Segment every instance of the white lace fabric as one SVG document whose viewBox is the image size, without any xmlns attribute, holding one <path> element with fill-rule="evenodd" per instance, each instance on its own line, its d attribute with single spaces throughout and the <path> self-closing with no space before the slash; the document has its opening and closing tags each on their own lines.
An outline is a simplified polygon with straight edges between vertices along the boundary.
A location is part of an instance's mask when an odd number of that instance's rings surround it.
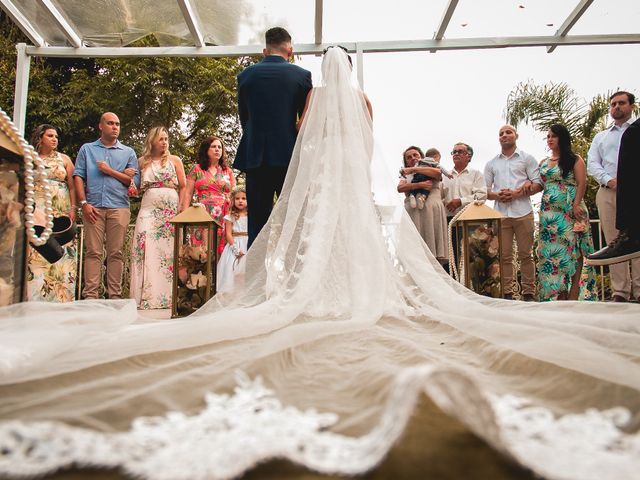
<svg viewBox="0 0 640 480">
<path fill-rule="evenodd" d="M 532 468 L 535 473 L 546 478 L 571 479 L 633 478 L 640 466 L 640 435 L 626 434 L 618 428 L 630 422 L 630 411 L 621 408 L 604 411 L 593 410 L 557 418 L 547 409 L 530 406 L 525 399 L 508 395 L 484 397 L 469 378 L 455 372 L 439 372 L 429 367 L 406 369 L 396 380 L 393 393 L 377 426 L 370 432 L 360 437 L 351 437 L 334 433 L 328 430 L 337 420 L 337 415 L 309 410 L 303 411 L 282 404 L 258 377 L 252 381 L 242 373 L 237 375 L 238 385 L 232 395 L 207 394 L 205 407 L 198 415 L 188 416 L 180 412 L 171 412 L 161 417 L 142 417 L 135 420 L 128 432 L 106 433 L 74 427 L 58 422 L 31 422 L 11 421 L 0 424 L 0 474 L 13 477 L 41 476 L 66 467 L 118 468 L 133 476 L 150 480 L 223 480 L 237 477 L 253 467 L 268 460 L 283 458 L 321 473 L 347 475 L 361 474 L 378 465 L 402 433 L 423 388 L 437 402 L 495 447 Z M 467 414 L 460 415 L 459 394 L 463 390 L 465 397 L 473 397 L 475 408 L 471 409 L 467 400 L 463 401 Z"/>
<path fill-rule="evenodd" d="M 418 235 L 394 190 L 397 173 L 387 172 L 373 145 L 372 125 L 361 92 L 351 81 L 351 70 L 343 51 L 332 47 L 323 60 L 323 85 L 315 90 L 293 154 L 283 192 L 268 222 L 247 255 L 246 289 L 234 295 L 219 295 L 189 318 L 151 322 L 137 316 L 134 301 L 90 301 L 56 305 L 32 303 L 0 308 L 0 475 L 35 476 L 69 464 L 115 466 L 146 478 L 231 478 L 267 458 L 287 458 L 323 473 L 359 473 L 376 466 L 404 429 L 420 392 L 426 392 L 442 410 L 457 418 L 493 446 L 546 478 L 632 478 L 621 474 L 640 470 L 636 422 L 620 427 L 625 415 L 638 419 L 640 403 L 640 306 L 567 302 L 537 304 L 487 299 L 467 290 L 445 275 Z M 263 385 L 243 378 L 234 394 L 236 368 L 264 381 Z M 567 454 L 549 454 L 554 448 Z"/>
</svg>

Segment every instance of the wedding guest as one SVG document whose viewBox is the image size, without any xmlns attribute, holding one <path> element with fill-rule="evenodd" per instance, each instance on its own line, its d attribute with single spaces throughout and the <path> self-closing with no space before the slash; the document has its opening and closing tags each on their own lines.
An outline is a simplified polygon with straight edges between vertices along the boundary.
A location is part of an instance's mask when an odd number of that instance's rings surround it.
<svg viewBox="0 0 640 480">
<path fill-rule="evenodd" d="M 597 181 L 600 186 L 596 195 L 596 204 L 605 241 L 610 244 L 621 233 L 616 227 L 617 186 L 619 179 L 617 174 L 621 137 L 632 122 L 632 115 L 635 102 L 635 96 L 629 92 L 619 91 L 610 96 L 610 116 L 615 121 L 611 127 L 595 135 L 588 153 L 588 172 Z M 612 298 L 614 302 L 624 302 L 634 298 L 640 299 L 640 259 L 635 259 L 630 262 L 612 264 L 609 268 L 612 292 Z"/>
<path fill-rule="evenodd" d="M 410 174 L 418 173 L 433 178 L 422 182 L 412 183 L 402 177 L 397 187 L 398 193 L 406 193 L 405 207 L 421 236 L 434 256 L 442 263 L 446 263 L 448 254 L 447 249 L 447 229 L 445 208 L 442 202 L 440 186 L 442 175 L 440 168 L 425 166 L 416 166 L 424 156 L 421 149 L 415 146 L 410 146 L 403 153 L 403 160 L 404 168 L 400 169 L 403 177 Z M 423 209 L 411 208 L 409 194 L 412 190 L 423 189 L 430 191 Z"/>
<path fill-rule="evenodd" d="M 231 204 L 230 213 L 224 217 L 225 225 L 226 244 L 217 266 L 217 292 L 230 292 L 242 287 L 244 282 L 245 264 L 245 256 L 248 246 L 247 215 L 247 203 L 246 192 L 244 186 L 238 186 L 233 189 L 231 196 Z"/>
<path fill-rule="evenodd" d="M 595 271 L 590 267 L 584 267 L 585 275 L 583 275 L 583 257 L 593 252 L 593 246 L 587 208 L 584 202 L 587 181 L 585 161 L 571 150 L 571 134 L 564 125 L 553 124 L 547 134 L 547 145 L 550 151 L 550 157 L 543 159 L 540 164 L 540 176 L 543 183 L 543 192 L 540 210 L 538 232 L 538 277 L 541 301 L 556 300 L 597 300 Z"/>
<path fill-rule="evenodd" d="M 62 247 L 64 252 L 63 257 L 52 265 L 34 249 L 29 246 L 27 256 L 28 300 L 35 300 L 65 302 L 75 300 L 75 294 L 77 275 L 77 243 L 75 240 Z M 48 124 L 42 124 L 35 128 L 30 142 L 44 163 L 50 190 L 54 217 L 67 216 L 73 221 L 76 217 L 76 201 L 73 174 L 74 167 L 70 158 L 57 150 L 59 138 L 57 128 Z M 35 190 L 35 208 L 44 214 L 45 204 L 44 192 L 40 183 L 36 183 Z"/>
<path fill-rule="evenodd" d="M 587 263 L 593 265 L 610 265 L 635 259 L 640 257 L 640 217 L 637 213 L 635 206 L 637 202 L 636 182 L 640 175 L 640 136 L 640 119 L 636 119 L 626 130 L 621 138 L 617 174 L 616 214 L 616 228 L 620 233 L 611 243 L 597 252 L 588 256 Z M 640 296 L 635 298 L 640 302 Z"/>
<path fill-rule="evenodd" d="M 188 207 L 195 192 L 196 200 L 205 206 L 209 213 L 221 226 L 218 230 L 218 254 L 224 250 L 224 218 L 229 212 L 231 190 L 235 185 L 235 178 L 232 170 L 229 165 L 226 150 L 221 138 L 214 136 L 210 136 L 201 142 L 197 155 L 197 162 L 187 176 L 185 194 L 182 200 L 182 209 Z"/>
<path fill-rule="evenodd" d="M 137 216 L 131 251 L 131 265 L 130 292 L 139 309 L 171 309 L 171 300 L 173 269 L 174 226 L 168 221 L 178 213 L 185 190 L 186 183 L 184 167 L 179 157 L 170 154 L 168 132 L 164 126 L 151 128 L 147 135 L 142 156 L 138 159 L 140 171 L 140 193 L 142 197 L 140 210 Z"/>
<path fill-rule="evenodd" d="M 431 147 L 424 152 L 424 156 L 428 158 L 430 158 L 437 163 L 440 163 L 441 159 L 441 154 L 437 148 Z"/>
<path fill-rule="evenodd" d="M 459 142 L 454 145 L 451 153 L 454 165 L 451 177 L 443 177 L 443 199 L 446 211 L 448 226 L 453 217 L 465 207 L 476 199 L 482 201 L 486 200 L 487 192 L 483 173 L 477 170 L 468 167 L 474 152 L 472 147 L 465 143 Z M 451 238 L 455 262 L 458 263 L 458 242 L 457 229 L 453 228 Z"/>
<path fill-rule="evenodd" d="M 533 211 L 529 197 L 531 194 L 523 188 L 531 183 L 541 187 L 538 164 L 534 157 L 518 148 L 516 143 L 518 136 L 516 129 L 510 125 L 503 125 L 499 131 L 499 140 L 501 147 L 501 153 L 494 157 L 485 167 L 484 173 L 488 199 L 495 201 L 494 208 L 505 216 L 501 223 L 501 235 L 502 253 L 501 257 L 503 297 L 512 300 L 514 291 L 513 243 L 515 236 L 522 277 L 522 300 L 527 301 L 535 301 L 535 268 L 532 255 L 534 224 Z"/>
<path fill-rule="evenodd" d="M 472 147 L 465 143 L 459 142 L 454 145 L 451 153 L 454 165 L 452 173 L 452 178 L 445 177 L 443 180 L 444 198 L 445 207 L 447 211 L 447 222 L 457 213 L 464 207 L 476 199 L 482 201 L 486 200 L 487 192 L 483 173 L 478 170 L 468 167 L 474 152 Z"/>
<path fill-rule="evenodd" d="M 100 138 L 94 142 L 85 144 L 81 147 L 77 157 L 73 174 L 78 202 L 83 216 L 85 240 L 84 281 L 84 299 L 97 299 L 103 262 L 102 257 L 106 246 L 107 268 L 107 294 L 110 299 L 122 299 L 123 247 L 127 227 L 131 216 L 128 191 L 133 179 L 135 183 L 139 183 L 138 162 L 134 150 L 118 141 L 120 130 L 120 121 L 117 115 L 111 112 L 106 112 L 101 117 L 98 127 L 100 131 Z"/>
<path fill-rule="evenodd" d="M 414 165 L 414 167 L 430 167 L 437 168 L 445 178 L 451 178 L 452 174 L 445 168 L 439 164 L 441 156 L 439 152 L 433 147 L 426 151 L 429 152 Z M 430 191 L 425 189 L 415 189 L 408 192 L 409 204 L 411 208 L 423 209 L 430 193 Z M 426 175 L 416 172 L 403 175 L 408 182 L 414 183 L 418 183 L 434 179 Z M 432 157 L 428 154 L 435 155 Z"/>
</svg>

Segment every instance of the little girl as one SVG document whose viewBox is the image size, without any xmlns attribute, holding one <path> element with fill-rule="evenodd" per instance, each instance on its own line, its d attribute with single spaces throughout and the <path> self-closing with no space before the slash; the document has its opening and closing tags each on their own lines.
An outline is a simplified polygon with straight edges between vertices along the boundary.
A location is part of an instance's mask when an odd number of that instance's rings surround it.
<svg viewBox="0 0 640 480">
<path fill-rule="evenodd" d="M 217 266 L 217 292 L 230 292 L 244 283 L 245 263 L 244 255 L 246 254 L 248 241 L 247 206 L 246 192 L 244 186 L 237 186 L 232 190 L 231 197 L 231 209 L 229 215 L 224 216 L 225 228 L 225 237 L 226 243 Z"/>
</svg>

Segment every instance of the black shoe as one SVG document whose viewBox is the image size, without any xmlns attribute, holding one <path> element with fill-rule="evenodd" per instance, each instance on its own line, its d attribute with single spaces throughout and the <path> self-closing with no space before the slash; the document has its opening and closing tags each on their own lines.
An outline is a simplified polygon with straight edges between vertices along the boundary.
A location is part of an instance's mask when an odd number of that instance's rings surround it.
<svg viewBox="0 0 640 480">
<path fill-rule="evenodd" d="M 535 302 L 536 300 L 533 294 L 524 294 L 523 297 L 523 301 L 528 302 Z"/>
<path fill-rule="evenodd" d="M 586 257 L 586 264 L 594 266 L 607 265 L 624 262 L 640 256 L 640 239 L 631 239 L 625 232 L 621 232 L 609 245 Z"/>
<path fill-rule="evenodd" d="M 513 295 L 511 294 L 504 294 L 503 297 L 506 300 L 513 300 Z"/>
</svg>

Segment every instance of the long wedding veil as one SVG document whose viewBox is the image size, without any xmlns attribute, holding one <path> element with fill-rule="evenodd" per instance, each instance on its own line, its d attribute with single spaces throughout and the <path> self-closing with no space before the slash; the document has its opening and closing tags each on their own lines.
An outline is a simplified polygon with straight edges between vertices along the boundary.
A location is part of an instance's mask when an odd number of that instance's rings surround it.
<svg viewBox="0 0 640 480">
<path fill-rule="evenodd" d="M 394 193 L 394 182 L 374 148 L 372 125 L 360 90 L 353 84 L 350 66 L 342 49 L 330 48 L 324 58 L 322 86 L 315 89 L 293 153 L 283 192 L 268 222 L 247 255 L 247 283 L 243 291 L 231 296 L 219 295 L 189 318 L 151 322 L 137 315 L 133 301 L 89 301 L 66 304 L 25 303 L 0 309 L 0 444 L 7 453 L 0 461 L 0 474 L 42 474 L 71 462 L 121 467 L 147 478 L 197 478 L 230 477 L 271 456 L 286 457 L 322 472 L 354 474 L 374 467 L 402 432 L 420 394 L 427 393 L 436 404 L 495 447 L 548 478 L 630 478 L 640 470 L 640 310 L 639 306 L 566 302 L 536 304 L 496 300 L 478 296 L 448 278 L 425 246 Z M 23 442 L 27 441 L 47 462 L 30 459 Z M 272 446 L 287 436 L 286 446 Z"/>
</svg>

